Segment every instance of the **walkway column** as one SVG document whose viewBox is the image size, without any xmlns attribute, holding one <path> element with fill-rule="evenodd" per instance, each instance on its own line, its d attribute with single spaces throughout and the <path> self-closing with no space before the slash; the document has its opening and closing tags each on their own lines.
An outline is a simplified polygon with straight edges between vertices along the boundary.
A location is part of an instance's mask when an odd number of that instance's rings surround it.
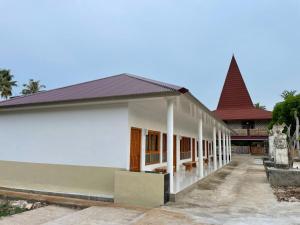
<svg viewBox="0 0 300 225">
<path fill-rule="evenodd" d="M 173 193 L 173 143 L 174 117 L 174 104 L 172 100 L 168 98 L 167 103 L 167 170 L 170 175 L 170 193 Z"/>
<path fill-rule="evenodd" d="M 213 128 L 213 161 L 214 171 L 217 170 L 217 148 L 216 133 L 216 127 L 214 123 Z"/>
<path fill-rule="evenodd" d="M 231 134 L 229 134 L 229 158 L 230 160 L 229 161 L 233 160 L 232 159 L 232 154 L 231 141 Z"/>
<path fill-rule="evenodd" d="M 198 156 L 199 163 L 200 173 L 200 177 L 201 179 L 204 175 L 203 158 L 203 121 L 202 114 L 198 124 L 198 132 L 199 148 L 199 158 Z"/>
<path fill-rule="evenodd" d="M 223 143 L 223 165 L 226 165 L 226 141 L 225 136 L 225 132 L 224 129 L 222 133 L 223 135 L 223 139 L 222 137 Z"/>
<path fill-rule="evenodd" d="M 227 165 L 229 161 L 228 158 L 229 146 L 228 141 L 229 143 L 228 138 L 228 134 L 226 131 L 226 163 Z"/>
<path fill-rule="evenodd" d="M 222 147 L 221 138 L 222 140 L 221 134 L 221 130 L 219 126 L 218 133 L 218 147 L 219 161 L 219 168 L 223 167 L 222 166 Z"/>
</svg>

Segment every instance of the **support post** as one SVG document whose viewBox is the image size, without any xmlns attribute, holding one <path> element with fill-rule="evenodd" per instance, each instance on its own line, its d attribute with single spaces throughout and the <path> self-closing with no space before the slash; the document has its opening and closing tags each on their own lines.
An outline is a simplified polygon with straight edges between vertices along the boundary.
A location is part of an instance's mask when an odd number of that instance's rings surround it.
<svg viewBox="0 0 300 225">
<path fill-rule="evenodd" d="M 167 170 L 170 175 L 170 193 L 173 193 L 173 143 L 174 125 L 174 104 L 172 99 L 168 99 L 167 102 Z"/>
<path fill-rule="evenodd" d="M 228 164 L 229 160 L 228 159 L 229 145 L 228 137 L 228 133 L 226 131 L 226 164 Z"/>
<path fill-rule="evenodd" d="M 217 143 L 216 138 L 216 127 L 214 124 L 213 129 L 213 161 L 214 171 L 217 170 L 217 145 L 216 141 Z"/>
<path fill-rule="evenodd" d="M 229 163 L 232 159 L 232 154 L 231 141 L 231 135 L 229 132 Z"/>
<path fill-rule="evenodd" d="M 198 157 L 199 162 L 200 174 L 200 178 L 203 178 L 204 174 L 203 159 L 203 121 L 202 114 L 198 124 L 198 132 L 199 148 L 199 159 Z"/>
<path fill-rule="evenodd" d="M 219 127 L 218 132 L 218 147 L 219 161 L 219 168 L 223 167 L 222 166 L 222 147 L 221 138 L 222 140 L 221 134 L 221 130 Z"/>
<path fill-rule="evenodd" d="M 146 135 L 148 134 L 148 130 L 146 129 L 142 129 L 142 134 L 141 147 L 142 145 L 141 150 L 141 160 L 140 158 L 141 165 L 140 169 L 141 171 L 145 171 L 145 167 L 146 163 L 145 165 L 146 151 Z"/>
<path fill-rule="evenodd" d="M 223 165 L 226 165 L 226 142 L 225 133 L 224 129 L 222 133 L 223 135 L 223 140 L 222 138 L 223 142 Z"/>
</svg>

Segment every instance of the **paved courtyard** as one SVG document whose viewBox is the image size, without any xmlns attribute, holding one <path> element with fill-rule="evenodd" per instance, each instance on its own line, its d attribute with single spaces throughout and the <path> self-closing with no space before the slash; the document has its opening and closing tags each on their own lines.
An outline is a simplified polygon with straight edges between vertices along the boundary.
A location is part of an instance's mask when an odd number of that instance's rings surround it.
<svg viewBox="0 0 300 225">
<path fill-rule="evenodd" d="M 241 225 L 245 224 L 254 225 L 274 224 L 275 225 L 293 225 L 300 224 L 300 203 L 277 202 L 271 188 L 266 179 L 265 173 L 260 161 L 251 156 L 246 155 L 242 156 L 235 156 L 231 164 L 223 168 L 212 175 L 204 179 L 190 192 L 179 198 L 176 203 L 171 203 L 162 207 L 150 210 L 117 208 L 112 205 L 109 207 L 92 207 L 82 210 L 73 210 L 61 207 L 49 206 L 10 217 L 0 220 L 0 224 L 13 225 L 33 224 L 56 225 L 116 225 L 122 224 L 145 225 L 167 225 L 207 224 Z"/>
</svg>

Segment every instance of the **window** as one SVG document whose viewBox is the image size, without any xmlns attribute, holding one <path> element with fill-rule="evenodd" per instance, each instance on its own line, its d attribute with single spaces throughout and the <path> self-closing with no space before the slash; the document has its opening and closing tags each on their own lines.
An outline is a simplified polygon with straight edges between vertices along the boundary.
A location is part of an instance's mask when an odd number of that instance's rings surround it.
<svg viewBox="0 0 300 225">
<path fill-rule="evenodd" d="M 254 121 L 242 121 L 241 123 L 242 129 L 254 129 L 255 128 L 255 124 Z"/>
<path fill-rule="evenodd" d="M 163 159 L 162 161 L 165 162 L 167 162 L 167 134 L 164 133 L 163 136 L 163 157 L 162 155 Z"/>
<path fill-rule="evenodd" d="M 146 165 L 158 163 L 160 162 L 160 132 L 154 131 L 148 131 L 148 135 L 146 135 L 146 149 L 145 147 L 146 153 L 146 159 L 145 161 Z"/>
<path fill-rule="evenodd" d="M 183 160 L 183 159 L 187 159 L 191 158 L 191 139 L 187 137 L 182 137 L 182 139 L 180 141 L 180 159 Z"/>
</svg>

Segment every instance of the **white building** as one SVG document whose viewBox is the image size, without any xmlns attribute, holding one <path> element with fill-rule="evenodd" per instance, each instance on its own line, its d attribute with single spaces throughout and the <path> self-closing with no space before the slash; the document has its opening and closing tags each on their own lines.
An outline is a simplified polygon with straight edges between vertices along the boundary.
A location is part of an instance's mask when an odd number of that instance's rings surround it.
<svg viewBox="0 0 300 225">
<path fill-rule="evenodd" d="M 21 97 L 17 97 L 0 103 L 0 138 L 1 142 L 0 153 L 0 186 L 7 188 L 78 195 L 103 198 L 115 198 L 116 184 L 115 175 L 116 171 L 143 171 L 166 170 L 170 175 L 170 192 L 175 194 L 204 177 L 209 173 L 227 164 L 231 160 L 230 139 L 230 130 L 224 122 L 218 119 L 198 100 L 185 88 L 148 79 L 128 74 L 119 75 Z"/>
</svg>

